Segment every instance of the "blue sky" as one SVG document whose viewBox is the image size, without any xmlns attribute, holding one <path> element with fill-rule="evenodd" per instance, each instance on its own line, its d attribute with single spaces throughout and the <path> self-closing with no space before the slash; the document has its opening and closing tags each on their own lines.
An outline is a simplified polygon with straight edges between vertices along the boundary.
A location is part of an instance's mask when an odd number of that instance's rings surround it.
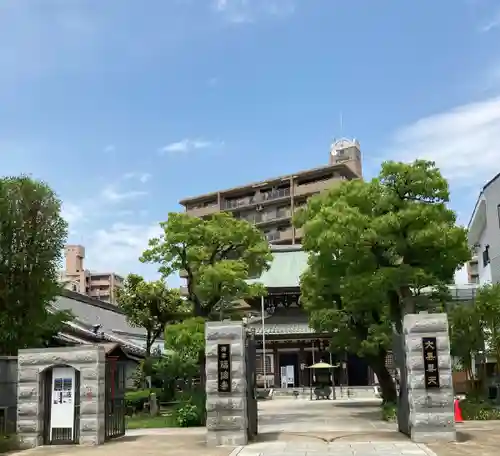
<svg viewBox="0 0 500 456">
<path fill-rule="evenodd" d="M 0 0 L 0 164 L 3 174 L 30 173 L 49 182 L 64 201 L 64 213 L 71 225 L 70 241 L 86 245 L 88 268 L 153 275 L 154 268 L 141 265 L 136 259 L 169 211 L 179 210 L 178 200 L 184 197 L 325 164 L 331 141 L 341 136 L 355 137 L 361 142 L 365 176 L 372 177 L 384 159 L 410 160 L 418 157 L 435 159 L 452 184 L 453 206 L 466 223 L 481 185 L 499 171 L 500 151 L 500 3 L 496 0 L 356 0 L 105 0 Z"/>
</svg>

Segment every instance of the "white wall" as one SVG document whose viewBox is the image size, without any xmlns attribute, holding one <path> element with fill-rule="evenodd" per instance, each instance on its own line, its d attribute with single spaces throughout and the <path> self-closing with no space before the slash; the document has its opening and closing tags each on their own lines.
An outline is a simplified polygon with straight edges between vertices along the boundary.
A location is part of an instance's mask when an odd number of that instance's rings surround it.
<svg viewBox="0 0 500 456">
<path fill-rule="evenodd" d="M 454 282 L 457 286 L 458 285 L 468 284 L 468 278 L 467 269 L 465 265 L 464 267 L 456 271 L 455 276 Z"/>
</svg>

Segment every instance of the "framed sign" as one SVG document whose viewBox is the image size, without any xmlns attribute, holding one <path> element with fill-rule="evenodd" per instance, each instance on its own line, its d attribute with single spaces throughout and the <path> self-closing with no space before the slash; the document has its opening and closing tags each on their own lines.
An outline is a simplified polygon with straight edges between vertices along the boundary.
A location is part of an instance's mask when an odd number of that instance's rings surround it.
<svg viewBox="0 0 500 456">
<path fill-rule="evenodd" d="M 422 339 L 424 363 L 425 381 L 425 385 L 426 389 L 434 389 L 440 387 L 439 376 L 438 358 L 437 351 L 437 342 L 436 337 L 423 337 Z"/>
<path fill-rule="evenodd" d="M 223 393 L 231 393 L 231 369 L 230 344 L 218 344 L 218 392 Z"/>
</svg>

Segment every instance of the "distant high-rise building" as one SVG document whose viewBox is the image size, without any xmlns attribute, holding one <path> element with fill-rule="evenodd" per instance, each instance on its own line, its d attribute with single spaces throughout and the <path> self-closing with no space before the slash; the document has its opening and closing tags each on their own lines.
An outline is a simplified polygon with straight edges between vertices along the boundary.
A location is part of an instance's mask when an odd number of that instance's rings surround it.
<svg viewBox="0 0 500 456">
<path fill-rule="evenodd" d="M 357 179 L 362 177 L 362 169 L 360 145 L 357 140 L 342 139 L 333 143 L 330 149 L 329 164 L 321 167 L 280 176 L 244 185 L 230 189 L 216 191 L 202 195 L 184 199 L 179 203 L 184 206 L 187 213 L 199 217 L 205 217 L 220 211 L 231 211 L 235 217 L 247 220 L 256 224 L 265 234 L 270 243 L 277 244 L 290 244 L 301 243 L 302 231 L 294 228 L 292 224 L 292 217 L 295 211 L 306 203 L 310 197 L 334 186 L 345 180 Z"/>
<path fill-rule="evenodd" d="M 124 280 L 122 276 L 112 272 L 94 272 L 84 268 L 85 248 L 80 245 L 65 245 L 65 270 L 61 271 L 60 278 L 63 285 L 66 289 L 90 296 L 116 305 L 116 288 L 122 287 Z"/>
</svg>

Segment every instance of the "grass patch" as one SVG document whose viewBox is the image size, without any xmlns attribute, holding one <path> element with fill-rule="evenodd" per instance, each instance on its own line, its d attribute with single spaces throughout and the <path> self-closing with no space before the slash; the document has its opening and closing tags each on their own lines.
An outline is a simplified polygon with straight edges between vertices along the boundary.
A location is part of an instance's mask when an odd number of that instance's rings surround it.
<svg viewBox="0 0 500 456">
<path fill-rule="evenodd" d="M 20 448 L 20 443 L 16 435 L 14 434 L 8 435 L 0 434 L 0 453 L 5 453 L 17 450 L 21 449 Z"/>
<path fill-rule="evenodd" d="M 397 405 L 393 403 L 384 403 L 382 406 L 382 420 L 389 422 L 396 422 L 397 420 Z"/>
<path fill-rule="evenodd" d="M 165 415 L 152 416 L 148 414 L 139 414 L 132 416 L 126 418 L 126 429 L 148 429 L 157 428 L 178 427 L 172 413 L 169 414 Z"/>
</svg>

